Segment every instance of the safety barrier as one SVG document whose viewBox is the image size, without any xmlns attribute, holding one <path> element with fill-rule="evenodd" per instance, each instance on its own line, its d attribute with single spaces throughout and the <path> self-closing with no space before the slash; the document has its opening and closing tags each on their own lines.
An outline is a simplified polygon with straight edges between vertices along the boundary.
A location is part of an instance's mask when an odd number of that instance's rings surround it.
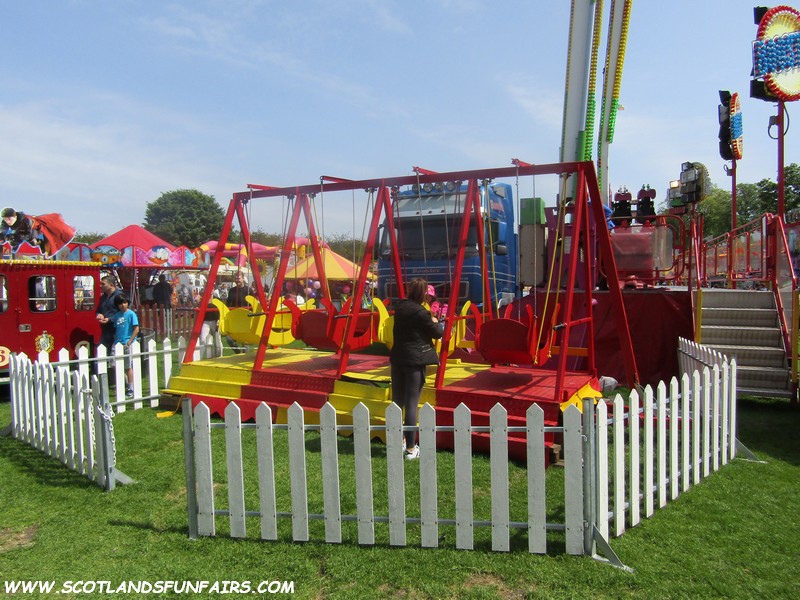
<svg viewBox="0 0 800 600">
<path fill-rule="evenodd" d="M 10 360 L 11 410 L 10 435 L 53 458 L 107 490 L 113 490 L 117 482 L 125 483 L 130 480 L 116 469 L 116 456 L 111 407 L 105 402 L 102 390 L 105 386 L 105 377 L 92 376 L 91 383 L 77 371 L 71 371 L 65 366 L 43 363 L 33 363 L 25 355 L 13 355 Z"/>
<path fill-rule="evenodd" d="M 683 338 L 679 338 L 678 353 L 678 365 L 680 374 L 690 374 L 696 371 L 700 371 L 705 367 L 711 368 L 715 365 L 721 367 L 727 358 L 724 355 L 708 346 Z"/>
<path fill-rule="evenodd" d="M 620 395 L 610 401 L 584 402 L 582 414 L 574 405 L 564 412 L 562 427 L 544 427 L 542 410 L 534 405 L 527 411 L 525 427 L 508 427 L 506 410 L 499 404 L 491 409 L 489 426 L 472 426 L 470 410 L 463 404 L 456 409 L 453 426 L 437 426 L 435 410 L 427 404 L 419 410 L 419 506 L 407 511 L 404 463 L 401 448 L 403 428 L 400 407 L 388 405 L 384 425 L 371 425 L 369 410 L 360 403 L 347 418 L 352 424 L 338 424 L 336 410 L 328 403 L 319 412 L 319 425 L 306 424 L 304 410 L 296 403 L 289 408 L 287 424 L 274 424 L 271 408 L 264 403 L 258 408 L 255 423 L 242 423 L 237 405 L 230 403 L 223 422 L 212 422 L 208 408 L 200 402 L 193 411 L 189 398 L 183 404 L 189 537 L 216 535 L 218 518 L 226 517 L 231 537 L 247 537 L 247 518 L 259 518 L 259 539 L 278 540 L 278 519 L 290 519 L 293 541 L 310 540 L 309 522 L 324 520 L 324 542 L 342 543 L 344 521 L 357 522 L 357 544 L 376 544 L 376 527 L 387 525 L 389 545 L 407 546 L 407 526 L 419 524 L 422 547 L 438 547 L 441 527 L 455 527 L 455 548 L 473 549 L 476 528 L 491 528 L 491 549 L 509 552 L 512 538 L 526 534 L 529 553 L 548 553 L 547 531 L 564 531 L 566 553 L 599 557 L 598 550 L 613 564 L 627 569 L 609 546 L 609 536 L 618 536 L 721 467 L 736 456 L 735 361 L 723 361 L 643 391 L 631 393 L 626 404 Z M 512 519 L 507 442 L 510 431 L 527 434 L 527 474 L 523 518 Z M 546 493 L 550 480 L 545 474 L 545 433 L 562 436 L 564 463 L 563 504 L 549 511 L 564 517 L 549 523 Z M 490 435 L 490 520 L 475 518 L 474 499 L 487 490 L 473 486 L 472 434 Z M 452 498 L 438 498 L 440 473 L 437 467 L 437 434 L 454 436 L 455 493 Z M 373 483 L 377 472 L 385 473 L 388 514 L 376 514 Z M 339 468 L 341 433 L 353 436 L 353 474 Z M 288 429 L 288 465 L 275 461 L 274 431 Z M 306 463 L 309 453 L 318 453 L 323 477 L 309 479 Z M 223 445 L 226 476 L 216 481 L 212 467 Z M 369 443 L 375 436 L 386 437 L 385 457 Z M 520 481 L 514 481 L 515 511 L 519 513 Z M 224 439 L 212 444 L 212 431 L 224 430 Z M 310 430 L 319 434 L 318 447 L 305 437 Z M 244 473 L 255 452 L 257 472 Z M 309 482 L 323 491 L 309 497 Z M 355 514 L 343 514 L 342 506 L 355 507 Z M 217 488 L 223 478 L 228 492 L 224 494 Z M 353 476 L 356 488 L 341 484 Z"/>
<path fill-rule="evenodd" d="M 174 342 L 167 338 L 158 343 L 151 337 L 142 343 L 137 341 L 133 343 L 129 356 L 132 360 L 134 398 L 126 398 L 124 385 L 115 385 L 111 391 L 110 405 L 117 412 L 123 412 L 132 404 L 134 409 L 141 408 L 146 401 L 151 406 L 158 406 L 159 391 L 167 385 L 175 368 L 182 364 L 187 347 L 187 339 L 181 336 Z M 63 349 L 59 351 L 56 366 L 67 366 L 71 369 L 79 371 L 83 378 L 88 379 L 91 373 L 109 374 L 109 381 L 125 382 L 125 361 L 124 348 L 119 344 L 114 347 L 112 354 L 108 354 L 104 346 L 97 346 L 95 357 L 89 356 L 88 347 L 82 346 L 77 349 L 77 359 L 70 359 L 70 351 Z M 222 343 L 217 332 L 197 344 L 194 351 L 194 359 L 209 358 L 217 355 L 222 349 Z M 49 354 L 40 352 L 37 360 L 41 363 L 49 362 Z"/>
<path fill-rule="evenodd" d="M 189 337 L 198 314 L 198 309 L 194 307 L 183 307 L 165 308 L 157 306 L 140 306 L 135 309 L 142 328 L 152 331 L 155 339 L 161 341 L 168 338 Z"/>
<path fill-rule="evenodd" d="M 132 347 L 134 398 L 125 398 L 125 385 L 116 385 L 113 399 L 109 392 L 109 376 L 120 382 L 125 381 L 125 358 L 121 345 L 117 346 L 115 355 L 107 356 L 105 346 L 98 347 L 96 357 L 89 357 L 87 347 L 79 347 L 77 359 L 70 360 L 66 348 L 58 352 L 59 362 L 50 363 L 48 353 L 41 353 L 35 363 L 23 354 L 12 354 L 9 365 L 11 408 L 10 435 L 57 460 L 105 489 L 114 489 L 115 484 L 131 481 L 116 468 L 116 449 L 112 419 L 115 412 L 123 412 L 129 407 L 158 406 L 159 388 L 169 381 L 175 359 L 179 365 L 186 348 L 186 341 L 180 337 L 174 349 L 169 339 L 165 339 L 160 350 L 153 339 L 147 341 L 145 350 L 141 352 L 138 341 Z M 162 364 L 159 371 L 159 356 Z"/>
</svg>

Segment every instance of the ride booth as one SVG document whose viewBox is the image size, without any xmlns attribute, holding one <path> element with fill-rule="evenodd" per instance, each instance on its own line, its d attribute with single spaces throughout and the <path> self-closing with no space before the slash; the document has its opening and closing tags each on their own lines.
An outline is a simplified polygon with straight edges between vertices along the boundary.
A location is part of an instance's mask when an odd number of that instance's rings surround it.
<svg viewBox="0 0 800 600">
<path fill-rule="evenodd" d="M 407 275 L 402 254 L 402 231 L 394 227 L 393 199 L 401 186 L 466 182 L 466 193 L 459 209 L 458 234 L 447 301 L 452 308 L 446 315 L 443 339 L 438 343 L 439 365 L 431 368 L 420 400 L 435 407 L 438 425 L 453 425 L 453 410 L 462 402 L 470 409 L 474 425 L 489 425 L 489 410 L 499 402 L 508 412 L 509 426 L 524 424 L 526 410 L 535 403 L 545 412 L 545 424 L 557 425 L 564 406 L 600 395 L 594 339 L 593 289 L 578 282 L 591 280 L 596 251 L 605 264 L 613 266 L 614 258 L 607 229 L 590 232 L 590 222 L 605 221 L 592 162 L 583 162 L 439 173 L 360 181 L 340 180 L 290 188 L 254 187 L 231 198 L 219 244 L 225 244 L 236 218 L 245 246 L 251 242 L 248 217 L 259 199 L 282 199 L 288 205 L 283 255 L 288 255 L 301 218 L 307 226 L 311 253 L 322 287 L 330 289 L 315 221 L 317 197 L 342 192 L 366 191 L 364 253 L 354 280 L 352 298 L 363 299 L 379 229 L 389 236 L 398 299 L 404 298 Z M 373 298 L 371 304 L 353 300 L 337 307 L 324 294 L 317 304 L 303 309 L 275 294 L 267 297 L 258 279 L 250 307 L 221 319 L 221 327 L 247 329 L 250 349 L 247 353 L 206 360 L 193 360 L 203 314 L 195 323 L 180 374 L 173 377 L 165 394 L 191 397 L 195 404 L 202 401 L 220 416 L 231 401 L 240 407 L 243 419 L 252 419 L 259 404 L 266 401 L 278 423 L 286 420 L 286 409 L 296 401 L 307 410 L 307 423 L 326 402 L 331 402 L 344 422 L 357 403 L 365 403 L 375 423 L 382 423 L 385 407 L 391 400 L 390 371 L 386 349 L 392 344 L 392 298 Z M 558 279 L 548 275 L 553 285 L 531 296 L 542 302 L 516 302 L 501 309 L 493 302 L 487 260 L 486 208 L 482 204 L 481 185 L 492 178 L 575 175 L 576 191 L 568 228 L 565 210 L 557 230 L 564 247 L 572 250 L 560 258 L 569 262 Z M 622 381 L 632 388 L 638 379 L 623 300 L 615 268 L 609 269 L 609 313 L 625 374 Z M 483 272 L 481 302 L 460 302 L 459 293 L 467 239 L 476 240 Z M 509 454 L 525 461 L 525 433 L 509 434 Z M 289 271 L 288 260 L 279 262 L 273 289 L 281 289 Z M 488 434 L 473 433 L 473 449 L 488 452 Z M 440 447 L 452 447 L 453 432 L 437 433 Z M 213 282 L 222 256 L 214 257 L 208 279 Z M 211 289 L 207 286 L 200 311 L 211 301 Z"/>
<path fill-rule="evenodd" d="M 199 273 L 210 266 L 206 254 L 198 249 L 192 250 L 184 246 L 175 247 L 138 225 L 130 225 L 117 232 L 91 245 L 91 255 L 93 260 L 102 264 L 104 269 L 115 276 L 121 288 L 131 301 L 131 306 L 138 314 L 142 329 L 159 340 L 167 337 L 188 336 L 194 324 L 196 311 L 190 303 L 184 306 L 178 301 L 180 283 L 179 274 L 184 272 Z M 148 292 L 160 273 L 165 273 L 174 290 L 171 310 L 156 306 Z"/>
</svg>

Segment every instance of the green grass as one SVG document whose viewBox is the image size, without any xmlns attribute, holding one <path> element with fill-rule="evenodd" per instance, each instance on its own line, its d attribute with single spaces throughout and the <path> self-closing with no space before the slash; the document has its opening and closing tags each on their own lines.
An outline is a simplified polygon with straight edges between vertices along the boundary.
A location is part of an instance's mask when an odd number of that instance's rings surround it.
<svg viewBox="0 0 800 600">
<path fill-rule="evenodd" d="M 736 460 L 611 543 L 619 557 L 636 571 L 632 575 L 587 558 L 565 556 L 561 534 L 549 534 L 550 554 L 544 557 L 527 554 L 525 536 L 515 536 L 512 552 L 503 554 L 489 551 L 490 531 L 476 530 L 476 551 L 454 550 L 454 528 L 440 527 L 442 549 L 420 549 L 418 527 L 408 527 L 408 548 L 388 548 L 388 525 L 375 524 L 377 546 L 358 547 L 355 523 L 343 523 L 344 544 L 331 545 L 321 542 L 291 543 L 291 522 L 279 520 L 279 542 L 258 541 L 258 519 L 248 518 L 248 540 L 227 539 L 227 517 L 217 517 L 219 538 L 188 540 L 180 416 L 158 420 L 155 410 L 128 411 L 114 418 L 119 468 L 138 482 L 107 493 L 33 449 L 7 437 L 0 441 L 0 580 L 109 580 L 116 583 L 129 580 L 294 581 L 296 598 L 800 598 L 800 520 L 796 501 L 800 493 L 800 411 L 783 402 L 741 402 L 740 409 L 740 439 L 767 464 Z M 311 512 L 321 512 L 318 438 L 312 433 L 306 438 Z M 354 514 L 353 477 L 346 475 L 352 462 L 352 441 L 341 437 L 342 511 Z M 476 517 L 485 518 L 489 503 L 485 459 L 475 460 Z M 407 511 L 418 515 L 418 463 L 406 464 Z M 512 519 L 525 510 L 519 496 L 525 469 L 512 465 Z M 386 515 L 385 481 L 375 460 L 375 513 Z M 217 508 L 226 508 L 223 452 L 216 453 Z M 440 516 L 446 516 L 453 503 L 452 484 L 439 483 Z M 278 466 L 279 510 L 287 510 L 285 467 Z M 445 481 L 452 481 L 452 455 L 444 451 L 437 456 Z M 555 493 L 548 496 L 548 512 L 555 519 L 564 506 Z M 255 480 L 246 479 L 247 509 L 254 510 Z M 563 472 L 551 468 L 547 483 L 558 492 Z M 276 457 L 285 462 L 285 434 L 276 434 Z M 249 429 L 245 434 L 245 462 L 255 460 Z M 10 405 L 1 403 L 0 429 L 10 422 Z M 311 522 L 312 539 L 323 539 L 323 523 Z M 372 450 L 379 456 L 385 448 L 378 444 Z"/>
</svg>

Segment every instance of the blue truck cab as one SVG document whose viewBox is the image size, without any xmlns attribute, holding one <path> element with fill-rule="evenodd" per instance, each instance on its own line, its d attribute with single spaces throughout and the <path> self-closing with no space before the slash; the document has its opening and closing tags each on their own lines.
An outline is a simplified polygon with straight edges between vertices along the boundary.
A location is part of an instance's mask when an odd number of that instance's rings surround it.
<svg viewBox="0 0 800 600">
<path fill-rule="evenodd" d="M 417 185 L 395 194 L 392 201 L 393 218 L 404 282 L 422 276 L 435 288 L 437 297 L 441 301 L 449 300 L 467 194 L 467 184 L 445 183 Z M 483 219 L 487 266 L 489 279 L 492 307 L 512 302 L 517 292 L 518 244 L 515 224 L 512 187 L 507 183 L 487 183 L 480 186 L 481 215 Z M 458 283 L 458 299 L 459 309 L 467 300 L 484 307 L 481 267 L 477 238 L 477 229 L 473 214 L 466 244 L 461 279 Z M 399 298 L 392 262 L 392 248 L 385 221 L 382 227 L 378 251 L 378 291 L 381 298 Z"/>
</svg>

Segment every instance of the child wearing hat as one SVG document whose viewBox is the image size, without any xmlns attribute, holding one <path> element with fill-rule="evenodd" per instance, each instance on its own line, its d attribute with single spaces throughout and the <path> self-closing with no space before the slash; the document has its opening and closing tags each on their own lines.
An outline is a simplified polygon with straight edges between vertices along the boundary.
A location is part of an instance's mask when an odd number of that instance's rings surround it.
<svg viewBox="0 0 800 600">
<path fill-rule="evenodd" d="M 432 316 L 438 319 L 443 318 L 442 311 L 442 306 L 436 298 L 435 288 L 431 284 L 427 285 L 425 302 L 422 304 L 430 310 Z"/>
</svg>

